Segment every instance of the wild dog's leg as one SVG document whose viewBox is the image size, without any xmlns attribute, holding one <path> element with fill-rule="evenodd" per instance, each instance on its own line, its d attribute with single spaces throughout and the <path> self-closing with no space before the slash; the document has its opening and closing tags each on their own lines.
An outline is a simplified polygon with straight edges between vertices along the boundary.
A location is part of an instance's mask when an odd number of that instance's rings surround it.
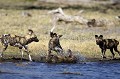
<svg viewBox="0 0 120 79">
<path fill-rule="evenodd" d="M 50 47 L 47 54 L 47 61 L 51 61 L 52 57 L 51 56 L 51 52 L 52 54 Z"/>
<path fill-rule="evenodd" d="M 20 50 L 21 55 L 22 53 L 21 60 L 23 59 L 23 52 L 21 48 Z"/>
<path fill-rule="evenodd" d="M 114 55 L 113 48 L 110 49 L 110 50 L 112 54 L 112 58 L 114 59 L 115 53 Z"/>
<path fill-rule="evenodd" d="M 0 55 L 2 58 L 3 56 L 3 52 L 7 49 L 8 45 L 4 45 L 4 47 L 1 52 Z"/>
<path fill-rule="evenodd" d="M 101 49 L 102 54 L 102 58 L 106 58 L 105 55 L 106 49 Z"/>
<path fill-rule="evenodd" d="M 25 51 L 28 55 L 29 57 L 29 61 L 32 61 L 31 55 L 30 54 L 29 55 L 30 51 L 29 52 L 27 46 L 24 46 Z"/>
<path fill-rule="evenodd" d="M 27 53 L 29 57 L 29 61 L 33 61 L 32 60 L 30 53 L 29 55 L 30 51 L 26 51 L 26 53 Z"/>
<path fill-rule="evenodd" d="M 29 60 L 32 61 L 31 55 L 28 53 L 29 57 Z"/>
<path fill-rule="evenodd" d="M 51 49 L 49 49 L 48 52 L 48 58 L 51 54 Z"/>
<path fill-rule="evenodd" d="M 120 54 L 120 50 L 119 52 L 116 45 L 114 48 L 114 49 L 117 53 L 118 51 L 119 56 Z"/>
</svg>

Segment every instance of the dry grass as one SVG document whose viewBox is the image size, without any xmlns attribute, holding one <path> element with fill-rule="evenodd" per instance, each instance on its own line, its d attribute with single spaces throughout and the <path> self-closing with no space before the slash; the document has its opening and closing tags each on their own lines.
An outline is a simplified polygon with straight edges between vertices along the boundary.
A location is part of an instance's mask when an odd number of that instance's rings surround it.
<svg viewBox="0 0 120 79">
<path fill-rule="evenodd" d="M 82 15 L 86 18 L 94 18 L 98 19 L 102 17 L 103 18 L 109 19 L 111 21 L 115 23 L 115 25 L 111 27 L 112 26 L 102 27 L 95 27 L 89 28 L 84 25 L 75 24 L 69 23 L 71 24 L 59 23 L 59 24 L 55 30 L 54 32 L 57 32 L 58 34 L 62 34 L 63 36 L 60 40 L 62 46 L 65 51 L 69 48 L 77 54 L 79 53 L 87 57 L 100 57 L 101 55 L 101 53 L 99 47 L 96 45 L 94 35 L 97 34 L 103 34 L 105 38 L 114 38 L 120 41 L 120 31 L 119 33 L 120 28 L 120 24 L 114 17 L 119 14 L 119 11 L 115 12 L 113 10 L 109 10 L 109 11 L 107 14 L 101 13 L 98 11 L 92 11 L 86 10 Z M 40 42 L 38 43 L 31 43 L 29 46 L 30 51 L 31 49 L 31 54 L 34 55 L 46 55 L 47 53 L 48 46 L 48 42 L 50 38 L 49 36 L 49 32 L 52 27 L 52 25 L 50 21 L 50 17 L 51 16 L 47 15 L 48 10 L 34 10 L 36 9 L 30 10 L 21 10 L 9 9 L 11 10 L 0 9 L 0 35 L 3 34 L 8 33 L 15 34 L 23 36 L 27 33 L 27 29 L 33 29 L 40 40 Z M 20 54 L 17 48 L 11 47 L 9 47 L 5 53 L 6 54 L 11 54 L 9 53 L 16 54 Z M 80 10 L 68 9 L 64 9 L 64 10 L 66 14 L 74 15 Z M 33 17 L 22 16 L 22 12 L 27 12 L 33 15 L 31 16 Z M 108 50 L 107 52 L 107 56 L 111 56 L 111 52 L 110 54 Z M 119 48 L 120 51 L 120 45 L 118 48 Z M 7 13 L 7 17 L 6 15 Z M 1 47 L 2 49 L 2 46 Z"/>
</svg>

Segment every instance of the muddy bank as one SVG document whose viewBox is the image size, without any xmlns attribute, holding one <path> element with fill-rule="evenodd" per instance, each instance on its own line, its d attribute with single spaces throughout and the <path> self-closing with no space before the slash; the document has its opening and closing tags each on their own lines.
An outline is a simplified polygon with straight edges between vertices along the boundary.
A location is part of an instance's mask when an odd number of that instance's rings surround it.
<svg viewBox="0 0 120 79">
<path fill-rule="evenodd" d="M 112 58 L 101 59 L 103 58 L 86 58 L 86 62 L 120 62 L 120 58 L 110 59 Z"/>
<path fill-rule="evenodd" d="M 75 57 L 70 57 L 72 58 L 66 57 L 59 57 L 55 55 L 52 56 L 48 58 L 47 56 L 32 56 L 32 58 L 33 62 L 37 62 L 46 63 L 77 63 L 77 58 Z M 0 62 L 18 62 L 29 61 L 28 56 L 24 56 L 21 60 L 21 56 L 7 56 L 9 55 L 5 56 L 2 58 L 0 58 Z"/>
<path fill-rule="evenodd" d="M 61 58 L 55 59 L 57 58 L 52 58 L 52 60 L 46 58 L 48 57 L 45 56 L 32 56 L 33 62 L 47 63 L 81 63 L 85 62 L 83 63 L 88 62 L 120 62 L 120 58 L 111 59 L 109 58 L 104 59 L 98 58 L 93 58 L 95 57 L 91 58 L 86 58 L 83 60 L 78 59 L 77 57 L 75 58 Z M 20 56 L 7 56 L 9 55 L 5 56 L 2 58 L 0 58 L 0 62 L 22 62 L 29 61 L 28 57 L 26 55 L 22 60 Z"/>
</svg>

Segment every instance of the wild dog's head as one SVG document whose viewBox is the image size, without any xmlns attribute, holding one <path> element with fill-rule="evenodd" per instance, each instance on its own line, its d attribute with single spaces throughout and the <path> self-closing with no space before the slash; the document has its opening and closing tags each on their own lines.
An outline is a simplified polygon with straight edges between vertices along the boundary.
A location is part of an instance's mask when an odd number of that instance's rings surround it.
<svg viewBox="0 0 120 79">
<path fill-rule="evenodd" d="M 0 41 L 4 44 L 8 44 L 11 36 L 10 34 L 4 34 L 0 37 Z"/>
<path fill-rule="evenodd" d="M 56 39 L 58 39 L 62 37 L 64 35 L 59 35 L 56 33 L 50 32 L 50 37 Z"/>
<path fill-rule="evenodd" d="M 1 38 L 6 40 L 10 40 L 8 39 L 12 36 L 9 34 L 3 34 Z"/>
<path fill-rule="evenodd" d="M 26 39 L 32 42 L 32 41 L 36 42 L 40 42 L 39 41 L 37 37 L 33 31 L 34 30 L 28 29 L 28 36 L 27 34 Z"/>
<path fill-rule="evenodd" d="M 103 35 L 97 36 L 99 35 L 95 35 L 96 43 L 98 45 L 102 43 L 103 39 Z"/>
</svg>

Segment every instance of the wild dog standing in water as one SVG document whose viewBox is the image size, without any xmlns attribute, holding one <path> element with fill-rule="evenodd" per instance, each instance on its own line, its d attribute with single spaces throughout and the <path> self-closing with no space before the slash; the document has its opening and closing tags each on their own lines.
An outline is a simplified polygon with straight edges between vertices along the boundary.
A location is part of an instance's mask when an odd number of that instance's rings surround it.
<svg viewBox="0 0 120 79">
<path fill-rule="evenodd" d="M 34 33 L 33 30 L 29 29 L 28 32 L 28 34 L 24 37 L 19 36 L 15 35 L 13 38 L 10 34 L 3 34 L 1 38 L 0 37 L 1 41 L 1 42 L 4 47 L 2 51 L 1 52 L 1 57 L 3 57 L 3 52 L 7 49 L 8 45 L 12 46 L 17 47 L 19 48 L 21 53 L 22 53 L 22 59 L 23 57 L 23 53 L 22 49 L 24 49 L 24 51 L 28 54 L 30 62 L 31 61 L 32 61 L 30 53 L 29 55 L 30 50 L 29 52 L 28 49 L 27 45 L 31 43 L 32 42 L 39 42 L 38 38 L 37 37 Z"/>
<path fill-rule="evenodd" d="M 120 53 L 117 48 L 119 44 L 119 42 L 117 40 L 113 39 L 103 39 L 103 35 L 97 36 L 99 35 L 95 35 L 96 40 L 96 44 L 99 45 L 100 49 L 101 47 L 102 56 L 103 58 L 107 58 L 105 56 L 106 49 L 110 49 L 110 50 L 112 54 L 112 58 L 114 59 L 115 53 L 114 55 L 113 48 L 117 53 L 118 51 L 119 56 L 120 54 Z"/>
<path fill-rule="evenodd" d="M 63 35 L 59 35 L 55 33 L 53 33 L 53 29 L 56 27 L 53 27 L 50 32 L 50 35 L 51 39 L 49 40 L 48 49 L 48 56 L 52 55 L 51 54 L 51 50 L 52 51 L 58 52 L 57 53 L 62 55 L 63 54 L 63 50 L 60 44 L 59 40 L 62 36 Z"/>
</svg>

